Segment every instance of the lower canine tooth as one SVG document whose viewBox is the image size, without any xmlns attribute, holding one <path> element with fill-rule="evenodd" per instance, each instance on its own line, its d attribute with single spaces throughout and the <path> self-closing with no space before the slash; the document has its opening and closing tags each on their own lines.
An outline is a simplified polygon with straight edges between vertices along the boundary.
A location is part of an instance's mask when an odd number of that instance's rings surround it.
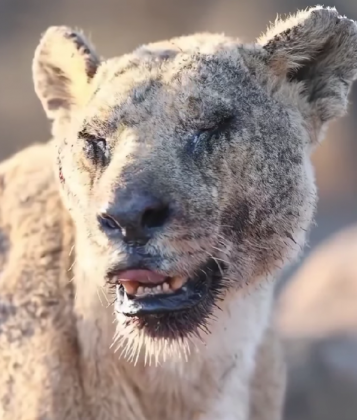
<svg viewBox="0 0 357 420">
<path fill-rule="evenodd" d="M 176 290 L 180 289 L 183 285 L 185 283 L 185 279 L 181 277 L 175 276 L 177 277 L 173 277 L 170 281 L 170 285 L 171 289 Z"/>
</svg>

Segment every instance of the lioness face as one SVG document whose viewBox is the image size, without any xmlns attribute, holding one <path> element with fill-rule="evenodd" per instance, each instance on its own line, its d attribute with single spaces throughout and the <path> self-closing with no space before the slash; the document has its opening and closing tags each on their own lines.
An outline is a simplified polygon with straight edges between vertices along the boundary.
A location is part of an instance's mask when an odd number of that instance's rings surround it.
<svg viewBox="0 0 357 420">
<path fill-rule="evenodd" d="M 338 56 L 343 49 L 356 52 L 356 24 L 341 17 L 342 26 L 336 26 L 337 13 L 331 10 L 318 9 L 301 15 L 299 25 L 252 48 L 245 47 L 228 38 L 212 35 L 180 38 L 164 46 L 154 44 L 123 57 L 101 62 L 81 35 L 64 27 L 48 29 L 38 48 L 34 64 L 36 89 L 50 118 L 54 118 L 54 134 L 58 141 L 58 173 L 66 203 L 72 214 L 80 236 L 84 236 L 103 280 L 115 288 L 115 312 L 121 325 L 141 331 L 150 338 L 181 339 L 206 330 L 210 316 L 227 296 L 243 286 L 259 284 L 298 252 L 310 223 L 315 203 L 315 191 L 309 159 L 309 151 L 323 124 L 343 110 L 350 82 L 356 74 L 356 59 L 353 67 L 342 64 Z M 330 47 L 330 55 L 322 56 L 320 61 L 295 63 L 300 58 L 293 49 L 306 48 L 311 55 L 322 48 L 315 42 L 316 22 L 321 26 L 320 42 L 324 45 L 331 29 L 322 25 L 329 18 L 337 36 L 336 48 Z M 339 82 L 332 77 L 338 65 L 342 76 Z M 309 36 L 315 44 L 308 49 Z"/>
<path fill-rule="evenodd" d="M 99 70 L 94 91 L 66 134 L 68 145 L 60 149 L 59 158 L 62 168 L 63 186 L 73 207 L 77 208 L 74 217 L 80 217 L 88 233 L 88 245 L 96 248 L 96 255 L 102 255 L 106 279 L 117 288 L 115 309 L 155 337 L 186 336 L 205 324 L 208 317 L 225 293 L 255 280 L 273 270 L 275 265 L 281 265 L 297 234 L 310 218 L 313 193 L 306 171 L 305 152 L 301 138 L 307 138 L 302 126 L 296 129 L 293 115 L 264 91 L 249 73 L 238 51 L 226 58 L 226 51 L 209 56 L 180 54 L 170 60 L 158 63 L 141 59 L 124 67 L 119 60 L 110 64 L 108 74 Z"/>
</svg>

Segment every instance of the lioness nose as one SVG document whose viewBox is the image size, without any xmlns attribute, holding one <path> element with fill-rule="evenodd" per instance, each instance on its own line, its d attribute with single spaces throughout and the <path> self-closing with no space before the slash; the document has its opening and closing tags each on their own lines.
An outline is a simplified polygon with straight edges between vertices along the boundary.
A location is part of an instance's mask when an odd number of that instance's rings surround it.
<svg viewBox="0 0 357 420">
<path fill-rule="evenodd" d="M 120 229 L 122 233 L 124 241 L 128 243 L 133 243 L 143 245 L 149 240 L 157 229 L 162 227 L 168 219 L 169 213 L 169 207 L 160 200 L 147 193 L 130 193 L 124 192 L 117 197 L 116 203 L 110 206 L 102 216 L 102 220 L 108 229 Z"/>
</svg>

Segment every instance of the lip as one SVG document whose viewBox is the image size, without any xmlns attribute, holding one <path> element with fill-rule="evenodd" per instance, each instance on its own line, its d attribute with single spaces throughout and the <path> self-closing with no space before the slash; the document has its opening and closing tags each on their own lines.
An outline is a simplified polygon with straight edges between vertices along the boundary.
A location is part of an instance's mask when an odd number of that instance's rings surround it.
<svg viewBox="0 0 357 420">
<path fill-rule="evenodd" d="M 158 273 L 150 270 L 140 269 L 131 269 L 118 272 L 116 276 L 120 282 L 136 281 L 142 284 L 160 284 L 164 282 L 167 276 Z"/>
<path fill-rule="evenodd" d="M 204 265 L 197 270 L 195 274 L 188 278 L 187 282 L 179 289 L 174 292 L 167 294 L 158 294 L 139 296 L 132 296 L 127 294 L 122 284 L 116 284 L 116 297 L 115 310 L 120 313 L 128 317 L 141 317 L 149 315 L 154 315 L 167 314 L 188 311 L 202 302 L 209 293 L 211 288 L 213 279 L 222 276 L 222 271 L 223 267 L 214 259 L 210 259 Z M 123 270 L 120 275 L 123 276 Z M 134 272 L 134 269 L 129 270 Z"/>
</svg>

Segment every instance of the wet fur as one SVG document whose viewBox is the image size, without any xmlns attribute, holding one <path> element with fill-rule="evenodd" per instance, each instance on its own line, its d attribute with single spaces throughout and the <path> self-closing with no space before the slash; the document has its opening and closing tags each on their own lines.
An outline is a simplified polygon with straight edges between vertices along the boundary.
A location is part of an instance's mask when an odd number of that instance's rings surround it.
<svg viewBox="0 0 357 420">
<path fill-rule="evenodd" d="M 348 92 L 357 74 L 357 25 L 332 9 L 315 8 L 277 23 L 254 45 L 246 46 L 224 35 L 200 34 L 144 46 L 127 56 L 101 61 L 83 35 L 65 27 L 51 27 L 44 35 L 36 51 L 33 68 L 36 91 L 52 124 L 54 142 L 23 151 L 0 166 L 0 223 L 3 254 L 0 290 L 0 361 L 4 366 L 0 380 L 0 413 L 4 419 L 37 419 L 47 415 L 54 419 L 113 418 L 156 420 L 216 420 L 279 420 L 285 378 L 276 339 L 269 326 L 276 271 L 298 255 L 303 246 L 315 209 L 316 192 L 309 154 L 320 139 L 327 122 L 345 112 Z M 128 259 L 128 249 L 119 241 L 106 238 L 95 219 L 101 206 L 122 200 L 128 191 L 138 189 L 161 194 L 175 209 L 169 226 L 143 249 L 154 269 L 190 275 L 210 257 L 227 265 L 223 275 L 224 287 L 204 310 L 186 313 L 187 333 L 178 318 L 169 319 L 173 334 L 157 340 L 152 334 L 154 327 L 130 323 L 121 315 L 114 316 L 105 279 L 108 269 Z M 95 147 L 97 138 L 106 138 L 108 147 L 103 151 Z M 197 140 L 197 132 L 213 132 Z M 110 348 L 114 340 L 120 351 Z M 29 368 L 38 373 L 29 378 Z"/>
</svg>

